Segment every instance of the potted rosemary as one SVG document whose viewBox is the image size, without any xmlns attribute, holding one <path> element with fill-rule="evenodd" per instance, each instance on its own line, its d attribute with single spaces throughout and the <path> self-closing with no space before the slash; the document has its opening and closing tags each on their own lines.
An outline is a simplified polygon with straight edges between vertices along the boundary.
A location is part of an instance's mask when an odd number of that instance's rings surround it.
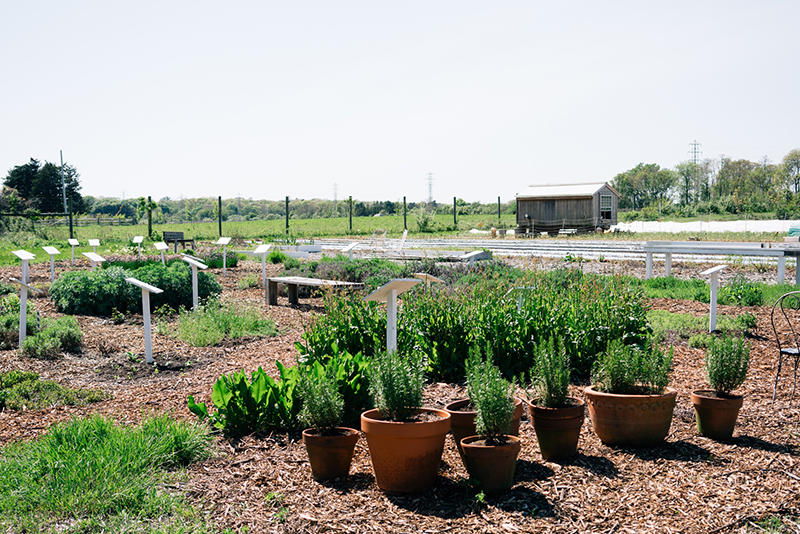
<svg viewBox="0 0 800 534">
<path fill-rule="evenodd" d="M 437 478 L 446 436 L 450 429 L 450 417 L 447 411 L 422 407 L 424 380 L 424 366 L 420 356 L 401 356 L 396 351 L 376 355 L 368 368 L 371 392 L 375 408 L 361 414 L 361 428 L 366 436 L 376 481 L 381 490 L 391 493 L 407 493 L 424 491 L 434 484 Z"/>
<path fill-rule="evenodd" d="M 477 415 L 475 420 L 477 435 L 461 439 L 465 464 L 471 480 L 476 487 L 487 494 L 504 492 L 509 490 L 513 484 L 516 461 L 521 447 L 519 438 L 509 434 L 511 427 L 514 410 L 514 385 L 503 378 L 499 369 L 490 362 L 482 359 L 478 351 L 473 351 L 466 363 L 468 396 L 476 409 Z"/>
<path fill-rule="evenodd" d="M 532 393 L 528 397 L 529 410 L 542 457 L 549 461 L 561 461 L 576 454 L 582 425 L 584 418 L 584 402 L 578 398 L 569 396 L 568 391 L 570 380 L 570 372 L 569 359 L 562 342 L 558 344 L 554 338 L 550 338 L 547 342 L 538 344 L 535 348 L 534 368 L 531 373 L 530 388 Z"/>
<path fill-rule="evenodd" d="M 327 368 L 317 362 L 307 369 L 299 385 L 303 401 L 302 407 L 298 417 L 301 422 L 309 427 L 302 434 L 314 480 L 323 481 L 348 476 L 355 446 L 359 438 L 358 430 L 341 426 L 344 410 L 344 398 L 338 388 L 338 383 L 332 367 Z"/>
<path fill-rule="evenodd" d="M 743 397 L 731 393 L 743 384 L 748 370 L 750 352 L 749 347 L 742 338 L 735 339 L 729 335 L 713 340 L 707 348 L 704 365 L 707 381 L 713 390 L 697 390 L 691 393 L 691 399 L 695 409 L 698 432 L 703 436 L 718 440 L 731 439 L 739 411 L 743 403 Z"/>
<path fill-rule="evenodd" d="M 666 354 L 654 344 L 649 344 L 644 347 L 623 344 L 621 340 L 612 340 L 593 368 L 593 385 L 585 389 L 590 418 L 596 435 L 607 445 L 631 446 L 652 446 L 661 442 L 668 434 L 675 405 L 677 392 L 667 387 L 672 359 L 672 349 Z"/>
</svg>

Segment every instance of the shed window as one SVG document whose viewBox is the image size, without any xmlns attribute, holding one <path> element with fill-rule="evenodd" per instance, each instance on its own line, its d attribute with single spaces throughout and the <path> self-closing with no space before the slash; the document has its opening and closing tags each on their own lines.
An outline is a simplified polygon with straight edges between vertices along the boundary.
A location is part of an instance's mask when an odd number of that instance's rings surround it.
<svg viewBox="0 0 800 534">
<path fill-rule="evenodd" d="M 612 219 L 612 195 L 600 195 L 600 210 L 602 219 Z"/>
</svg>

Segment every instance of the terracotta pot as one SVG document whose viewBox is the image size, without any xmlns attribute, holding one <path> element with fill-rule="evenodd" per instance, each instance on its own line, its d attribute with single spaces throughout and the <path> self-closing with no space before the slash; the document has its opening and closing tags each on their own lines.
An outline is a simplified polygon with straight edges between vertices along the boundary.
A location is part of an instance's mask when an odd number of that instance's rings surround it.
<svg viewBox="0 0 800 534">
<path fill-rule="evenodd" d="M 420 422 L 396 422 L 384 420 L 377 409 L 369 410 L 361 414 L 361 429 L 366 435 L 372 463 L 378 487 L 383 491 L 390 493 L 407 493 L 424 491 L 433 485 L 437 478 L 444 446 L 444 440 L 450 428 L 450 415 L 447 411 L 424 407 L 420 412 L 430 412 L 442 418 L 436 421 Z"/>
<path fill-rule="evenodd" d="M 667 387 L 663 395 L 623 395 L 598 392 L 591 386 L 585 389 L 590 418 L 595 432 L 604 444 L 611 445 L 639 447 L 653 446 L 663 441 L 669 432 L 677 394 L 676 390 Z"/>
<path fill-rule="evenodd" d="M 445 411 L 449 412 L 451 419 L 451 432 L 462 460 L 464 463 L 464 457 L 461 442 L 463 438 L 476 435 L 475 419 L 478 413 L 474 411 L 459 411 L 462 407 L 466 406 L 471 402 L 467 399 L 452 402 L 445 407 Z M 510 435 L 518 436 L 521 416 L 523 411 L 522 399 L 515 398 L 515 407 L 510 431 Z"/>
<path fill-rule="evenodd" d="M 336 430 L 340 432 L 340 435 L 325 436 L 316 434 L 316 429 L 308 429 L 303 431 L 302 435 L 311 466 L 312 476 L 316 481 L 324 481 L 348 475 L 356 444 L 360 436 L 357 430 L 349 428 L 337 427 Z"/>
<path fill-rule="evenodd" d="M 726 398 L 717 397 L 713 390 L 697 390 L 691 393 L 691 399 L 695 409 L 697 428 L 700 435 L 716 440 L 726 440 L 732 437 L 739 411 L 743 404 L 743 397 L 739 395 L 732 395 Z"/>
<path fill-rule="evenodd" d="M 484 439 L 480 436 L 470 436 L 461 440 L 461 445 L 463 450 L 466 467 L 474 486 L 487 494 L 493 494 L 506 492 L 512 488 L 517 457 L 521 448 L 519 437 L 508 435 L 506 444 L 500 445 L 486 445 L 477 443 Z"/>
<path fill-rule="evenodd" d="M 576 454 L 582 425 L 584 418 L 585 406 L 583 401 L 574 397 L 568 397 L 574 405 L 560 408 L 548 408 L 529 403 L 529 410 L 543 459 L 554 462 L 566 459 Z"/>
</svg>

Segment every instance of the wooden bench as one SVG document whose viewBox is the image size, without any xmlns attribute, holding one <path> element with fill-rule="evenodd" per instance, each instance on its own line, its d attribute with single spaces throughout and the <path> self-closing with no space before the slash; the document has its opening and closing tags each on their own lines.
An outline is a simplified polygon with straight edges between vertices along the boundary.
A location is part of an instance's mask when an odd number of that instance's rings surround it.
<svg viewBox="0 0 800 534">
<path fill-rule="evenodd" d="M 577 235 L 578 232 L 577 229 L 571 228 L 564 228 L 559 230 L 559 235 Z"/>
<path fill-rule="evenodd" d="M 163 231 L 163 241 L 166 243 L 174 242 L 174 250 L 177 254 L 177 249 L 178 243 L 181 243 L 183 249 L 185 250 L 186 246 L 186 243 L 190 243 L 194 251 L 195 245 L 194 239 L 184 239 L 184 232 L 168 231 Z"/>
<path fill-rule="evenodd" d="M 286 285 L 288 299 L 290 304 L 298 305 L 298 290 L 300 286 L 320 288 L 341 289 L 363 289 L 365 284 L 359 283 L 299 277 L 271 277 L 267 279 L 267 300 L 269 305 L 277 305 L 278 288 L 278 284 L 282 284 Z"/>
</svg>

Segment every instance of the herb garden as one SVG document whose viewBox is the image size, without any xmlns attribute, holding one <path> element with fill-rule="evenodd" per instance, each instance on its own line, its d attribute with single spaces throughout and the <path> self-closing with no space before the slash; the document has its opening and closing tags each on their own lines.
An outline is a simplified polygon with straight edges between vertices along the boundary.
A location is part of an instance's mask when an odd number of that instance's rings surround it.
<svg viewBox="0 0 800 534">
<path fill-rule="evenodd" d="M 217 250 L 201 246 L 198 256 L 210 266 L 197 277 L 202 305 L 193 310 L 189 265 L 174 258 L 164 266 L 156 255 L 141 262 L 122 252 L 96 270 L 59 261 L 56 281 L 50 284 L 48 264 L 31 265 L 31 285 L 45 289 L 43 296 L 28 297 L 27 341 L 16 347 L 20 302 L 9 285 L 0 304 L 0 523 L 7 532 L 668 532 L 792 532 L 800 528 L 798 453 L 800 411 L 791 400 L 791 370 L 785 370 L 774 407 L 771 402 L 777 355 L 768 306 L 788 288 L 753 282 L 745 265 L 736 268 L 720 290 L 718 332 L 708 334 L 708 285 L 696 279 L 701 266 L 675 266 L 676 278 L 642 280 L 643 266 L 633 262 L 485 261 L 469 266 L 323 256 L 301 261 L 276 252 L 269 256 L 268 276 L 305 276 L 365 283 L 368 293 L 393 279 L 425 272 L 445 281 L 440 284 L 419 284 L 401 296 L 397 324 L 397 353 L 386 354 L 386 306 L 364 300 L 365 293 L 312 293 L 300 304 L 290 306 L 282 294 L 277 306 L 265 306 L 260 263 L 229 252 L 226 277 Z M 470 401 L 461 413 L 473 412 L 479 447 L 515 447 L 511 473 L 495 486 L 447 431 L 459 413 L 449 406 L 461 399 Z M 611 409 L 648 412 L 637 432 L 653 426 L 656 413 L 666 412 L 666 429 L 655 437 L 612 437 L 606 432 L 620 425 L 599 412 L 613 397 L 657 399 L 655 407 Z M 417 427 L 430 421 L 437 426 L 430 473 L 407 445 L 383 459 L 378 443 L 401 425 Z M 743 397 L 731 434 L 720 434 L 693 403 L 700 391 L 717 398 Z M 154 365 L 145 364 L 140 291 L 124 280 L 132 277 L 165 291 L 152 297 Z M 337 434 L 351 436 L 357 431 L 343 467 L 327 468 L 308 460 Z M 558 409 L 570 411 L 570 438 L 554 434 L 551 420 Z M 409 463 L 411 490 L 396 475 L 401 455 Z M 0 268 L 6 279 L 19 276 L 19 266 Z"/>
</svg>

